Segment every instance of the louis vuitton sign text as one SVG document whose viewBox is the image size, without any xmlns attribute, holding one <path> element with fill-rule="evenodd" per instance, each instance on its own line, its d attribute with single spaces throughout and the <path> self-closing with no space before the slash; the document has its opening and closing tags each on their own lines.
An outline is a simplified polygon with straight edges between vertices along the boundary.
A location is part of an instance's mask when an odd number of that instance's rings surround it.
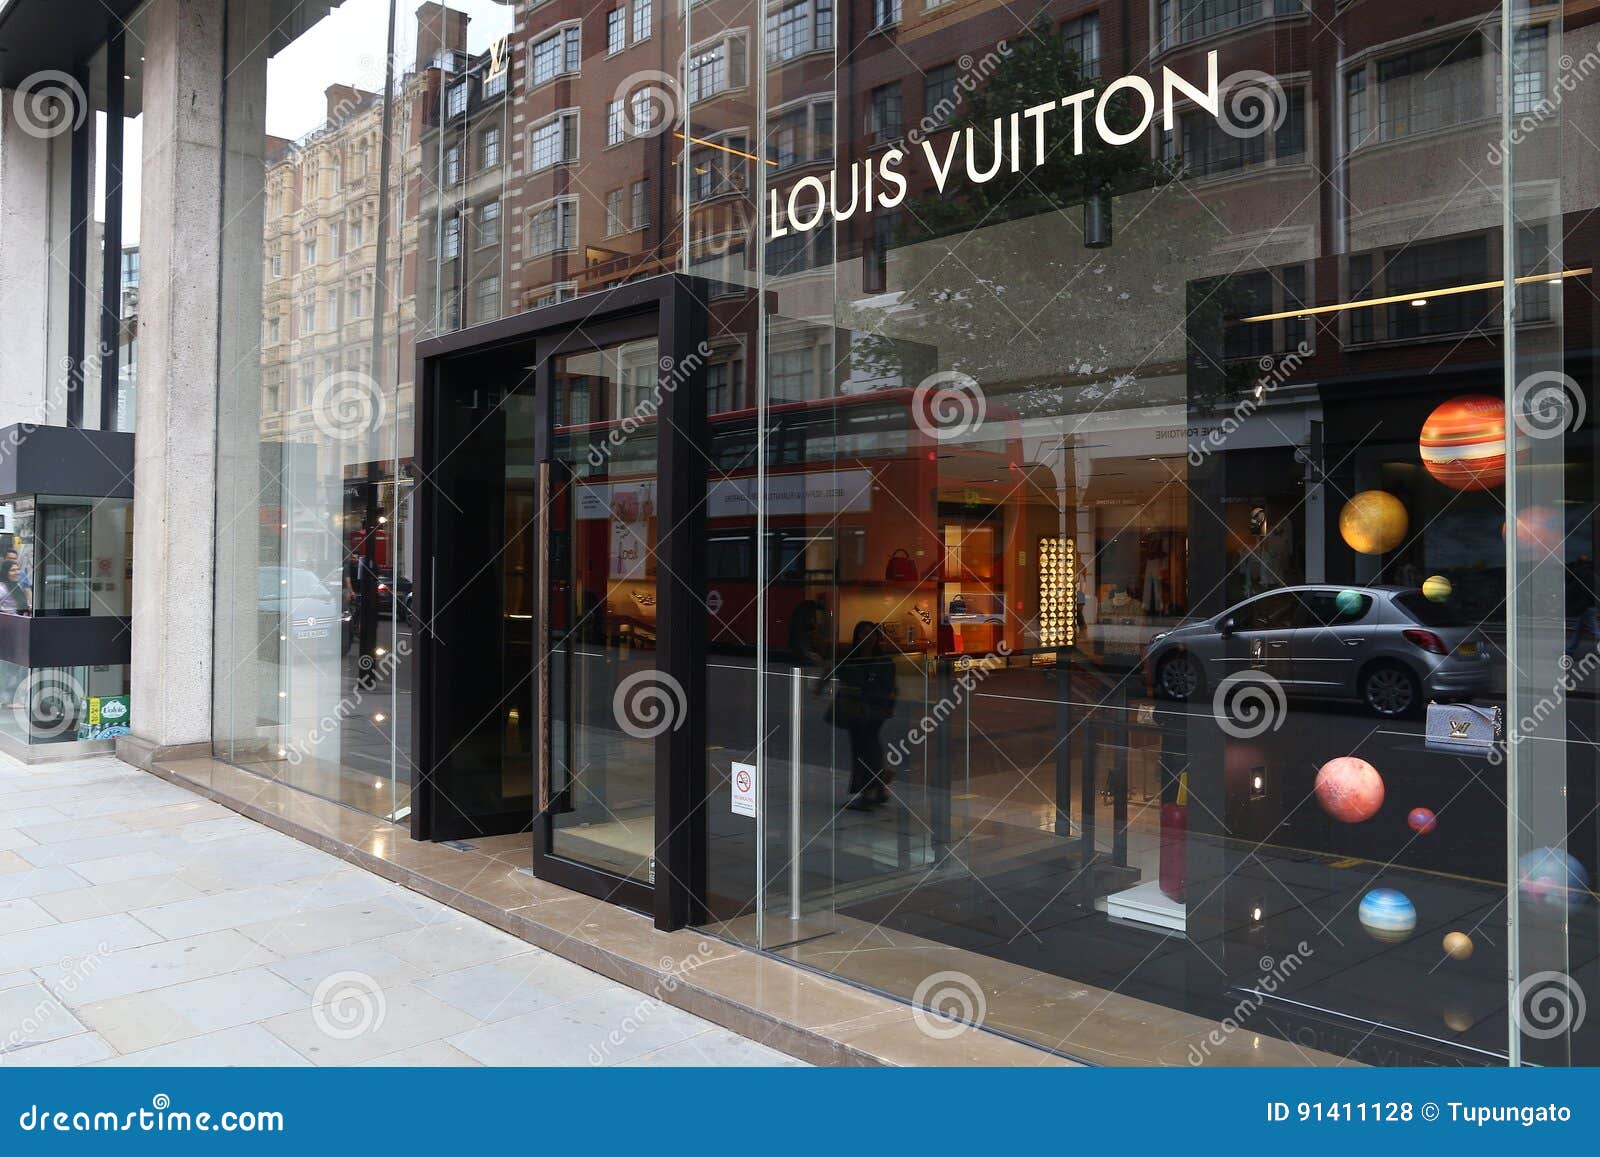
<svg viewBox="0 0 1600 1157">
<path fill-rule="evenodd" d="M 954 178 L 958 157 L 964 156 L 966 179 L 975 184 L 987 183 L 1005 170 L 1014 173 L 1042 166 L 1057 145 L 1056 134 L 1068 132 L 1074 155 L 1081 155 L 1092 138 L 1111 146 L 1128 146 L 1146 134 L 1159 108 L 1163 130 L 1175 127 L 1175 104 L 1180 95 L 1214 118 L 1221 112 L 1217 51 L 1207 53 L 1205 86 L 1196 87 L 1167 67 L 1161 69 L 1159 101 L 1155 86 L 1139 75 L 1116 79 L 1101 90 L 1086 89 L 996 118 L 986 144 L 971 126 L 935 140 L 922 139 L 912 151 L 896 146 L 851 166 L 843 189 L 840 172 L 803 177 L 787 190 L 772 189 L 769 194 L 769 240 L 815 229 L 830 216 L 839 223 L 860 212 L 894 208 L 904 201 L 909 185 L 901 166 L 919 154 L 941 196 Z M 1127 129 L 1118 130 L 1108 123 L 1108 113 L 1119 94 L 1127 92 L 1135 115 Z"/>
</svg>

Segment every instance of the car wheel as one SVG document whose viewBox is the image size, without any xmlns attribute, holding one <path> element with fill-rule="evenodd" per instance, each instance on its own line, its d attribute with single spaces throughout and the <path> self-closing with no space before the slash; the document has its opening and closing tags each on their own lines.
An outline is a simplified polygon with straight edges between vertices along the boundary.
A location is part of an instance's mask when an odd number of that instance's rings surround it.
<svg viewBox="0 0 1600 1157">
<path fill-rule="evenodd" d="M 1178 652 L 1164 659 L 1158 667 L 1156 683 L 1158 692 L 1165 698 L 1181 702 L 1188 701 L 1200 690 L 1203 681 L 1199 665 L 1188 652 Z"/>
<path fill-rule="evenodd" d="M 1416 676 L 1408 669 L 1398 664 L 1388 663 L 1373 667 L 1364 675 L 1361 686 L 1361 695 L 1364 702 L 1375 714 L 1387 718 L 1398 718 L 1414 712 L 1420 703 L 1421 689 Z"/>
</svg>

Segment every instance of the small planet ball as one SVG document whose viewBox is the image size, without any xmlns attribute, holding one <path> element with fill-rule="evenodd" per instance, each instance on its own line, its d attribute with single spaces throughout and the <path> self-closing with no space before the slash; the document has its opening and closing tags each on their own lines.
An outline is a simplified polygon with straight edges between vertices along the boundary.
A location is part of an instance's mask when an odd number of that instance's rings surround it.
<svg viewBox="0 0 1600 1157">
<path fill-rule="evenodd" d="M 1362 609 L 1363 603 L 1363 597 L 1358 591 L 1347 589 L 1339 591 L 1335 598 L 1335 604 L 1338 611 L 1346 615 L 1354 615 Z"/>
<path fill-rule="evenodd" d="M 1407 939 L 1416 928 L 1417 916 L 1414 904 L 1403 892 L 1388 888 L 1376 888 L 1365 894 L 1358 907 L 1358 918 L 1364 929 L 1373 938 L 1383 942 L 1396 943 Z"/>
<path fill-rule="evenodd" d="M 1582 864 L 1569 854 L 1552 847 L 1546 847 L 1524 854 L 1518 861 L 1519 892 L 1524 903 L 1535 909 L 1562 915 L 1586 903 L 1589 877 Z"/>
<path fill-rule="evenodd" d="M 1435 813 L 1428 808 L 1420 807 L 1411 810 L 1408 815 L 1408 825 L 1416 832 L 1420 834 L 1431 834 L 1437 826 L 1437 819 Z"/>
<path fill-rule="evenodd" d="M 1469 1012 L 1458 1006 L 1453 1006 L 1442 1010 L 1442 1017 L 1445 1024 L 1452 1032 L 1463 1033 L 1469 1031 L 1475 1023 L 1474 1019 Z"/>
<path fill-rule="evenodd" d="M 1421 590 L 1426 598 L 1434 602 L 1443 602 L 1449 599 L 1453 592 L 1453 587 L 1449 579 L 1441 575 L 1434 575 L 1424 580 Z"/>
<path fill-rule="evenodd" d="M 1399 499 L 1385 491 L 1373 489 L 1357 493 L 1344 506 L 1339 517 L 1339 528 L 1342 539 L 1357 553 L 1379 555 L 1395 549 L 1405 538 L 1409 523 L 1407 512 Z"/>
<path fill-rule="evenodd" d="M 1419 455 L 1429 474 L 1445 486 L 1462 491 L 1491 489 L 1503 483 L 1506 470 L 1506 425 L 1503 399 L 1492 395 L 1469 394 L 1450 399 L 1433 410 L 1423 424 L 1419 436 Z"/>
<path fill-rule="evenodd" d="M 1345 823 L 1360 823 L 1372 818 L 1380 808 L 1385 796 L 1385 786 L 1381 776 L 1373 765 L 1357 757 L 1345 756 L 1330 760 L 1319 769 L 1314 784 L 1315 793 L 1322 808 L 1332 817 Z"/>
<path fill-rule="evenodd" d="M 1465 960 L 1471 957 L 1475 948 L 1474 942 L 1467 934 L 1457 931 L 1453 931 L 1446 934 L 1443 938 L 1443 949 L 1448 956 L 1456 960 Z"/>
</svg>

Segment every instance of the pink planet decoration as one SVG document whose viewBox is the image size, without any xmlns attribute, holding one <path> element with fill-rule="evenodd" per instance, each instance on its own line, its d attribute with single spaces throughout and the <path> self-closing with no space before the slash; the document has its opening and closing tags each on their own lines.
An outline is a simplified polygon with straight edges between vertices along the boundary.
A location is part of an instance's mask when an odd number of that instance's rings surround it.
<svg viewBox="0 0 1600 1157">
<path fill-rule="evenodd" d="M 1428 808 L 1419 807 L 1411 810 L 1408 816 L 1408 825 L 1416 832 L 1420 834 L 1429 834 L 1434 831 L 1437 825 L 1436 815 Z"/>
<path fill-rule="evenodd" d="M 1537 559 L 1559 552 L 1563 544 L 1564 534 L 1564 518 L 1560 511 L 1548 506 L 1536 505 L 1527 508 L 1518 513 L 1516 520 L 1518 538 L 1519 556 L 1526 559 Z M 1506 533 L 1506 525 L 1502 523 L 1501 532 L 1503 539 Z"/>
<path fill-rule="evenodd" d="M 1506 431 L 1504 401 L 1497 396 L 1470 394 L 1450 399 L 1433 410 L 1423 424 L 1419 438 L 1419 455 L 1429 474 L 1443 485 L 1462 491 L 1491 489 L 1503 483 L 1506 470 Z"/>
<path fill-rule="evenodd" d="M 1358 757 L 1344 756 L 1330 760 L 1319 769 L 1315 781 L 1315 793 L 1322 808 L 1332 817 L 1345 823 L 1361 823 L 1373 817 L 1381 807 L 1385 796 L 1384 781 L 1374 766 Z"/>
</svg>

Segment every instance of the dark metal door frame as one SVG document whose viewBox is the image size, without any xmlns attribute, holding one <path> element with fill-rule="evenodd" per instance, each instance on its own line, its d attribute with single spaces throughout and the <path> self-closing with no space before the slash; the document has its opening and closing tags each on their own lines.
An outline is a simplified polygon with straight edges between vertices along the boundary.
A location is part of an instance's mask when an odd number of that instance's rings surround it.
<svg viewBox="0 0 1600 1157">
<path fill-rule="evenodd" d="M 434 606 L 450 594 L 433 589 L 437 521 L 450 515 L 433 482 L 445 456 L 433 418 L 441 398 L 486 368 L 535 365 L 535 460 L 542 464 L 552 459 L 554 408 L 552 356 L 565 348 L 589 348 L 647 334 L 656 335 L 663 366 L 670 357 L 675 388 L 661 390 L 658 414 L 657 668 L 683 686 L 688 709 L 683 723 L 655 739 L 655 841 L 653 887 L 552 855 L 550 813 L 531 815 L 534 872 L 560 886 L 652 913 L 657 928 L 673 930 L 701 919 L 706 889 L 706 783 L 704 554 L 706 475 L 704 387 L 700 353 L 708 322 L 704 281 L 670 273 L 418 343 L 417 543 L 416 652 L 413 663 L 412 836 L 430 840 L 441 786 L 433 777 L 444 739 L 434 717 L 436 650 L 450 643 L 433 635 Z M 548 511 L 539 510 L 536 543 L 548 542 Z M 535 590 L 535 623 L 545 614 L 546 589 Z M 539 767 L 533 768 L 537 813 Z"/>
</svg>

